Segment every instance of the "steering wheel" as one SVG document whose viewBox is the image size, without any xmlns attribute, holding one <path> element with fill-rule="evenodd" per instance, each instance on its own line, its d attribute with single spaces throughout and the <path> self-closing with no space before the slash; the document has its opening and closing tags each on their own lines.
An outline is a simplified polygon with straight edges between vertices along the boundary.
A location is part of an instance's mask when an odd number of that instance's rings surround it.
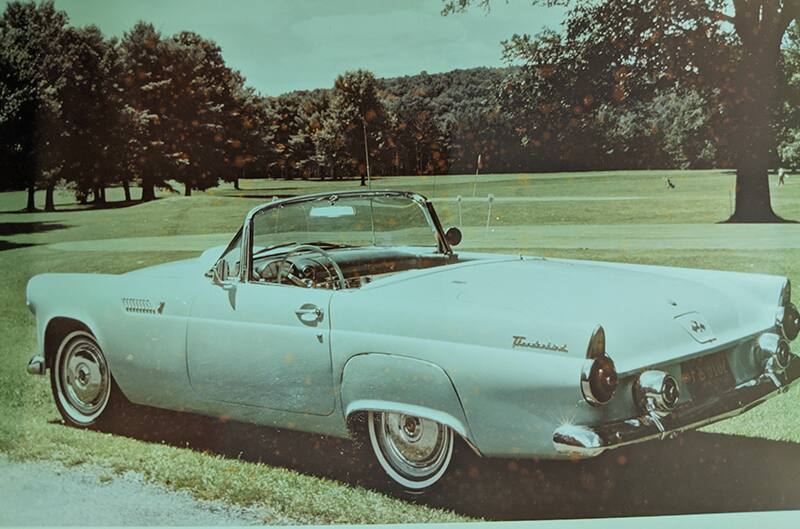
<svg viewBox="0 0 800 529">
<path fill-rule="evenodd" d="M 306 251 L 318 253 L 330 262 L 334 269 L 338 278 L 340 289 L 346 289 L 346 283 L 344 275 L 340 267 L 327 251 L 317 246 L 309 244 L 301 244 L 285 254 L 277 263 L 278 272 L 277 277 L 277 282 L 282 284 L 283 271 L 285 267 L 284 265 L 288 262 L 289 258 L 302 252 Z M 331 277 L 332 275 L 326 266 L 325 269 Z"/>
</svg>

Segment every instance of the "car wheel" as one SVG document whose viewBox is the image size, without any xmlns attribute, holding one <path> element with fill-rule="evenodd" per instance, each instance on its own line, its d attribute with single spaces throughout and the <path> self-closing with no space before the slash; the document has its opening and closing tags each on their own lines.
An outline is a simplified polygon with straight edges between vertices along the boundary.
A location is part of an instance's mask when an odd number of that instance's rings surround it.
<svg viewBox="0 0 800 529">
<path fill-rule="evenodd" d="M 103 352 L 92 335 L 85 331 L 74 331 L 66 336 L 59 345 L 51 369 L 51 385 L 57 407 L 64 420 L 71 425 L 85 428 L 93 426 L 108 416 L 110 406 L 123 398 L 115 386 Z"/>
<path fill-rule="evenodd" d="M 445 474 L 452 458 L 454 441 L 452 430 L 448 427 L 432 420 L 394 412 L 368 412 L 368 430 L 373 450 L 381 466 L 390 478 L 408 490 L 417 491 L 430 487 Z"/>
</svg>

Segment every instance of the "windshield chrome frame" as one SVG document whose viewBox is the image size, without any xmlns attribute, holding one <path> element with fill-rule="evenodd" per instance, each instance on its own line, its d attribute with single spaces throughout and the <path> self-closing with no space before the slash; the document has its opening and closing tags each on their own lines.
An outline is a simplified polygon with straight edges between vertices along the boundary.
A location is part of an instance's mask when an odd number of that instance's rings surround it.
<svg viewBox="0 0 800 529">
<path fill-rule="evenodd" d="M 253 241 L 252 224 L 256 215 L 270 209 L 298 203 L 320 201 L 335 198 L 405 197 L 419 204 L 429 224 L 434 229 L 439 253 L 446 255 L 452 255 L 452 250 L 444 235 L 440 221 L 430 201 L 425 197 L 417 193 L 403 191 L 371 190 L 369 191 L 357 191 L 329 192 L 297 196 L 274 201 L 257 206 L 249 211 L 245 218 L 242 229 L 241 260 L 239 280 L 243 282 L 250 282 L 252 264 L 250 257 L 252 253 Z"/>
</svg>

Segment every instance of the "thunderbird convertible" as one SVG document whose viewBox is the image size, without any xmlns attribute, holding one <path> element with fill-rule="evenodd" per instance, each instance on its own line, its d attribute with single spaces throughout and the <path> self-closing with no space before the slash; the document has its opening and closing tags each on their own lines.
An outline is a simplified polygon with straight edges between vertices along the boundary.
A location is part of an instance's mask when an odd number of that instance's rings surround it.
<svg viewBox="0 0 800 529">
<path fill-rule="evenodd" d="M 660 439 L 741 413 L 789 387 L 800 375 L 800 365 L 789 348 L 800 330 L 800 314 L 790 300 L 790 281 L 777 276 L 455 251 L 462 235 L 457 228 L 443 229 L 431 203 L 420 195 L 392 190 L 317 194 L 274 201 L 252 209 L 227 247 L 211 248 L 198 257 L 117 275 L 85 274 L 42 274 L 30 279 L 26 301 L 37 319 L 39 349 L 27 367 L 29 374 L 49 374 L 55 402 L 66 423 L 90 428 L 132 403 L 348 438 L 362 427 L 377 460 L 390 478 L 408 490 L 422 490 L 436 483 L 448 470 L 455 442 L 463 442 L 483 457 L 582 458 L 646 440 Z"/>
</svg>

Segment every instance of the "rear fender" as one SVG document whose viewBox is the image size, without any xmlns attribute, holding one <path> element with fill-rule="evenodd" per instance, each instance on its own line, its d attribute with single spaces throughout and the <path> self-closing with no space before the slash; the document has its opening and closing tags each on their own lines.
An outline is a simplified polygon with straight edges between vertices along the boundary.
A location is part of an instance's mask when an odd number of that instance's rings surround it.
<svg viewBox="0 0 800 529">
<path fill-rule="evenodd" d="M 343 370 L 341 387 L 342 407 L 346 419 L 357 412 L 382 411 L 401 413 L 433 420 L 449 427 L 460 435 L 474 448 L 473 437 L 459 397 L 451 380 L 444 370 L 432 363 L 412 358 L 382 353 L 367 353 L 354 356 L 346 364 Z"/>
</svg>

